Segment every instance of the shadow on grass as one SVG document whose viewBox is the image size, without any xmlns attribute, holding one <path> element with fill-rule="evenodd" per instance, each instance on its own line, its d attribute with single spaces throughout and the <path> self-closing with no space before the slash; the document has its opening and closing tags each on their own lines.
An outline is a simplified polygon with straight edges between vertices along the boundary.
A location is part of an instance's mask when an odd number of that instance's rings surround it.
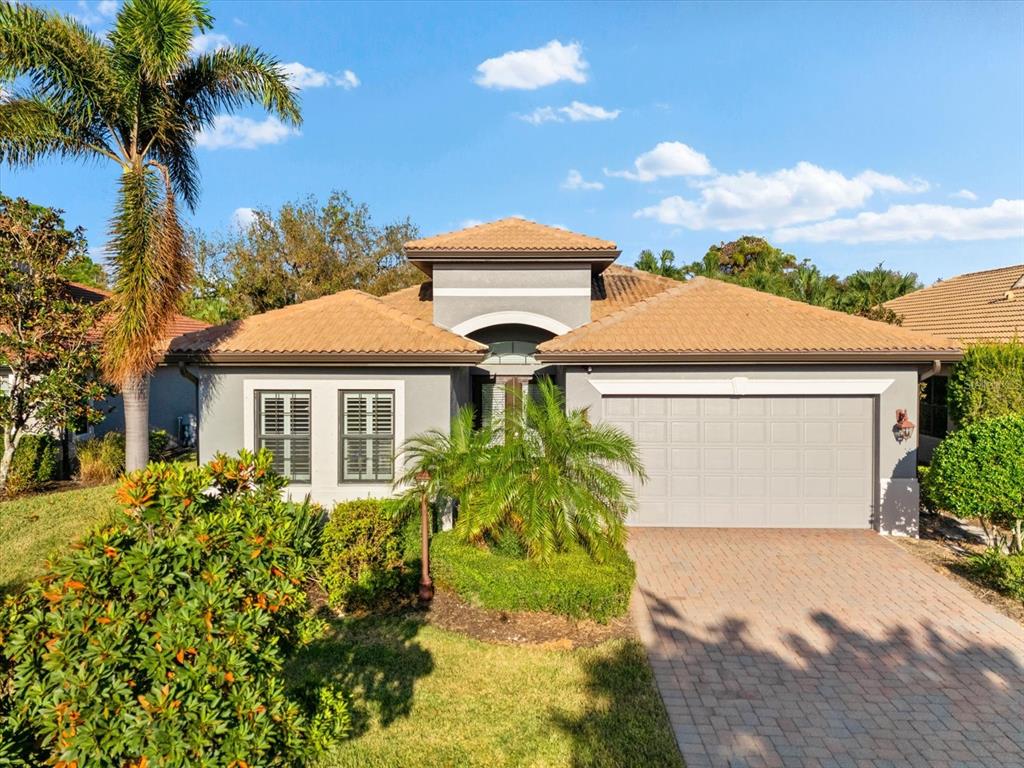
<svg viewBox="0 0 1024 768">
<path fill-rule="evenodd" d="M 416 682 L 433 671 L 434 663 L 431 654 L 415 640 L 423 625 L 422 618 L 410 615 L 394 616 L 372 616 L 331 620 L 328 636 L 299 651 L 286 665 L 285 676 L 290 687 L 299 690 L 330 683 L 339 683 L 350 702 L 354 738 L 366 732 L 374 719 L 384 727 L 410 713 Z"/>
<path fill-rule="evenodd" d="M 579 714 L 555 713 L 554 723 L 572 739 L 572 766 L 580 768 L 636 766 L 640 768 L 683 768 L 683 763 L 662 702 L 655 686 L 652 673 L 643 648 L 637 640 L 624 640 L 591 650 L 591 656 L 584 664 L 589 705 Z"/>
</svg>

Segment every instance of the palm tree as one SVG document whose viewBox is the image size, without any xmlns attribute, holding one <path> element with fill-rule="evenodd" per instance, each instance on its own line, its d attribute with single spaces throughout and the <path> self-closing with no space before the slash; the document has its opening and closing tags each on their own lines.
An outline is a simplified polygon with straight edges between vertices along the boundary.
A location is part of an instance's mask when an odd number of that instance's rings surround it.
<svg viewBox="0 0 1024 768">
<path fill-rule="evenodd" d="M 254 103 L 295 126 L 301 121 L 297 99 L 276 59 L 253 47 L 239 46 L 194 56 L 190 52 L 193 33 L 211 29 L 213 19 L 202 0 L 128 0 L 120 7 L 112 31 L 102 39 L 69 16 L 0 0 L 0 82 L 16 86 L 0 103 L 0 159 L 14 166 L 28 166 L 47 156 L 115 162 L 121 175 L 111 228 L 114 281 L 110 320 L 105 329 L 103 366 L 106 377 L 121 388 L 124 401 L 127 469 L 140 468 L 148 461 L 148 411 L 149 375 L 162 353 L 158 346 L 170 318 L 179 308 L 193 273 L 177 211 L 177 195 L 193 210 L 199 196 L 199 172 L 194 150 L 196 132 L 212 124 L 216 114 Z"/>
</svg>

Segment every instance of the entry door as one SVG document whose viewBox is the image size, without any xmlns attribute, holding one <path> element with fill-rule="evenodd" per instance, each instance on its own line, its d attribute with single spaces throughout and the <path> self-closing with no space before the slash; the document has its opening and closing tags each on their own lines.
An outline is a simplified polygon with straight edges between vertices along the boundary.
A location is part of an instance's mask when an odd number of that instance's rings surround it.
<svg viewBox="0 0 1024 768">
<path fill-rule="evenodd" d="M 638 504 L 629 524 L 644 526 L 870 528 L 874 497 L 873 398 L 867 397 L 605 397 L 604 418 L 634 437 L 650 479 L 645 485 L 634 483 Z"/>
</svg>

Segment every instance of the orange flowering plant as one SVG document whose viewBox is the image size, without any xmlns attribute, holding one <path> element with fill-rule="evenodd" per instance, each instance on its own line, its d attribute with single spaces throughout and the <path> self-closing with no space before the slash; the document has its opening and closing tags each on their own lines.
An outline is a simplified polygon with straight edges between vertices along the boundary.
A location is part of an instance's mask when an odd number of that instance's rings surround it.
<svg viewBox="0 0 1024 768">
<path fill-rule="evenodd" d="M 319 636 L 324 624 L 310 613 L 304 586 L 310 574 L 320 509 L 281 501 L 282 479 L 271 471 L 270 454 L 242 452 L 235 458 L 220 456 L 205 466 L 155 464 L 126 476 L 116 494 L 125 508 L 110 525 L 95 531 L 50 564 L 46 576 L 6 603 L 0 613 L 0 660 L 8 678 L 0 683 L 0 764 L 75 766 L 289 766 L 303 763 L 347 731 L 348 711 L 338 691 L 301 692 L 298 698 L 285 688 L 280 669 L 294 650 Z"/>
</svg>

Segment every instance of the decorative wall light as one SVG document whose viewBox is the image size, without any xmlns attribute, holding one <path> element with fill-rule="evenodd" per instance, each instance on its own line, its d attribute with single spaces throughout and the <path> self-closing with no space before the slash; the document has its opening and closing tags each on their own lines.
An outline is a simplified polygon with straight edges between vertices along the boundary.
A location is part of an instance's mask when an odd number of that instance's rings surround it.
<svg viewBox="0 0 1024 768">
<path fill-rule="evenodd" d="M 896 414 L 896 422 L 893 428 L 893 433 L 897 442 L 902 442 L 911 438 L 915 429 L 915 425 L 909 418 L 906 409 L 897 409 Z"/>
</svg>

